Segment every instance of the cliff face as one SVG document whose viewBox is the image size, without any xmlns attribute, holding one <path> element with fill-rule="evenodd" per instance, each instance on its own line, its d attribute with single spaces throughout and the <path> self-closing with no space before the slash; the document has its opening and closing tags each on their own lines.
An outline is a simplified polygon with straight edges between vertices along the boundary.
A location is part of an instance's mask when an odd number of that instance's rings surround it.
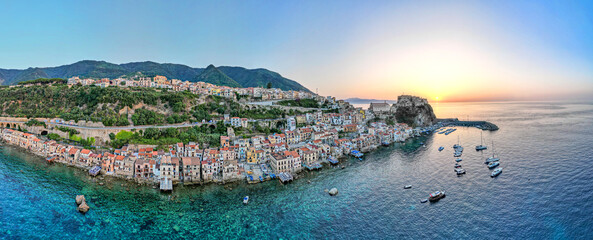
<svg viewBox="0 0 593 240">
<path fill-rule="evenodd" d="M 411 126 L 428 126 L 436 123 L 436 117 L 431 106 L 426 99 L 414 96 L 406 95 L 402 95 L 398 97 L 398 101 L 394 104 L 396 121 L 401 123 L 405 123 Z"/>
</svg>

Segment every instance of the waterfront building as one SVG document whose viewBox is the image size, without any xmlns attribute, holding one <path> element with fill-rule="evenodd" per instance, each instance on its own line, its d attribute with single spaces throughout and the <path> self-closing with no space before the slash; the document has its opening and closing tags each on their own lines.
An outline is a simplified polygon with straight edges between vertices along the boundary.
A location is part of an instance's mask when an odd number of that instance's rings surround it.
<svg viewBox="0 0 593 240">
<path fill-rule="evenodd" d="M 199 158 L 197 157 L 183 157 L 181 158 L 183 165 L 183 170 L 184 182 L 193 183 L 197 183 L 201 181 L 201 162 Z"/>
<path fill-rule="evenodd" d="M 160 177 L 162 178 L 166 178 L 170 179 L 175 182 L 180 180 L 179 179 L 179 158 L 177 157 L 165 156 L 161 158 L 160 169 Z"/>
<path fill-rule="evenodd" d="M 301 171 L 302 167 L 300 158 L 299 154 L 295 151 L 283 151 L 285 152 L 272 153 L 271 156 L 270 166 L 275 173 L 286 172 L 293 173 L 297 173 Z"/>
</svg>

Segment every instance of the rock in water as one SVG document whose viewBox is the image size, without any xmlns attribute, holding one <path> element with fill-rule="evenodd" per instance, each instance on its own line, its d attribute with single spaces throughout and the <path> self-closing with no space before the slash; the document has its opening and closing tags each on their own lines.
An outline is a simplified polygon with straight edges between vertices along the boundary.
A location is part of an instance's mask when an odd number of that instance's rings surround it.
<svg viewBox="0 0 593 240">
<path fill-rule="evenodd" d="M 85 199 L 84 195 L 77 195 L 76 198 L 76 204 L 79 205 L 84 202 L 85 202 L 86 199 Z"/>
<path fill-rule="evenodd" d="M 77 209 L 79 212 L 84 213 L 89 212 L 87 211 L 91 208 L 85 203 L 87 202 L 83 201 L 82 202 L 77 208 Z"/>
<path fill-rule="evenodd" d="M 338 194 L 338 189 L 336 188 L 331 188 L 333 189 L 329 190 L 329 194 L 332 196 L 334 196 Z"/>
<path fill-rule="evenodd" d="M 392 112 L 395 112 L 396 121 L 400 123 L 405 123 L 411 126 L 417 126 L 421 127 L 428 126 L 432 125 L 436 123 L 436 117 L 431 106 L 426 99 L 414 96 L 406 95 L 402 95 L 398 97 L 398 101 L 392 107 Z"/>
</svg>

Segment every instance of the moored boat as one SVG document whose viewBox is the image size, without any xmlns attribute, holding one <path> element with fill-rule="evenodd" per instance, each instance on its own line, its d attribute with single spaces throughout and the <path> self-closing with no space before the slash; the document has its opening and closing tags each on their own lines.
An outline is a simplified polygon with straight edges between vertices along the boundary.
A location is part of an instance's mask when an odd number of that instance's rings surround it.
<svg viewBox="0 0 593 240">
<path fill-rule="evenodd" d="M 476 148 L 475 146 L 476 151 L 486 150 L 487 148 L 487 146 L 483 145 L 482 131 L 481 133 L 481 144 L 476 146 Z"/>
<path fill-rule="evenodd" d="M 249 196 L 245 196 L 243 200 L 243 202 L 244 204 L 248 204 L 249 198 Z"/>
<path fill-rule="evenodd" d="M 408 185 L 404 186 L 404 189 L 408 189 L 412 188 L 412 185 Z"/>
<path fill-rule="evenodd" d="M 456 168 L 455 170 L 457 174 L 457 175 L 461 175 L 466 173 L 466 171 L 462 168 Z"/>
<path fill-rule="evenodd" d="M 500 159 L 496 157 L 492 156 L 494 157 L 491 157 L 487 158 L 485 162 L 486 164 L 499 161 Z"/>
<path fill-rule="evenodd" d="M 461 165 L 459 163 L 455 163 L 454 168 L 461 168 Z"/>
<path fill-rule="evenodd" d="M 460 158 L 455 159 L 456 162 L 461 162 L 463 160 Z"/>
<path fill-rule="evenodd" d="M 435 202 L 445 197 L 445 192 L 443 191 L 437 191 L 429 195 L 429 201 L 431 202 Z"/>
<path fill-rule="evenodd" d="M 444 150 L 444 147 L 442 146 L 438 148 L 438 151 L 440 151 Z"/>
<path fill-rule="evenodd" d="M 499 162 L 497 161 L 495 162 L 488 163 L 488 168 L 494 168 L 498 166 L 499 166 Z"/>
<path fill-rule="evenodd" d="M 497 176 L 502 172 L 503 168 L 499 167 L 500 168 L 496 168 L 491 174 L 491 177 L 495 177 Z"/>
</svg>

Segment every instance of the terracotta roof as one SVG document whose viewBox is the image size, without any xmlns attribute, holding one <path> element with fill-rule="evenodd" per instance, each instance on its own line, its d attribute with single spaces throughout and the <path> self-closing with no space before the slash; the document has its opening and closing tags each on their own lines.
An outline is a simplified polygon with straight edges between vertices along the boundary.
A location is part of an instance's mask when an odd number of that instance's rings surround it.
<svg viewBox="0 0 593 240">
<path fill-rule="evenodd" d="M 89 154 L 90 152 L 91 151 L 87 149 L 83 149 L 81 152 L 81 154 Z"/>
</svg>

